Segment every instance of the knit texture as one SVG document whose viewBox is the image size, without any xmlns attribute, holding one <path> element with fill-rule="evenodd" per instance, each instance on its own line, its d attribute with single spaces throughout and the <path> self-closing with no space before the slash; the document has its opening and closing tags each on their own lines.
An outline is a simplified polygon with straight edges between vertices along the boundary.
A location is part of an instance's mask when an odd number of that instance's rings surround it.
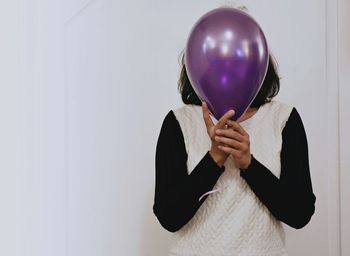
<svg viewBox="0 0 350 256">
<path fill-rule="evenodd" d="M 245 181 L 240 175 L 240 171 L 235 165 L 233 157 L 229 156 L 225 163 L 225 169 L 213 189 L 220 189 L 222 191 L 208 195 L 205 200 L 192 219 L 172 236 L 172 244 L 169 255 L 184 256 L 275 256 L 287 255 L 285 248 L 285 235 L 281 222 L 275 218 L 261 201 L 257 197 Z M 255 158 L 270 170 L 279 179 L 281 166 L 280 161 L 280 155 L 282 144 L 282 131 L 291 112 L 294 107 L 278 101 L 274 100 L 261 106 L 254 115 L 239 123 L 248 133 L 250 137 L 250 149 Z M 173 110 L 180 125 L 183 134 L 188 157 L 187 161 L 188 175 L 195 167 L 211 147 L 211 141 L 208 135 L 204 121 L 201 106 L 191 105 L 185 105 Z M 210 114 L 215 125 L 219 121 Z"/>
</svg>

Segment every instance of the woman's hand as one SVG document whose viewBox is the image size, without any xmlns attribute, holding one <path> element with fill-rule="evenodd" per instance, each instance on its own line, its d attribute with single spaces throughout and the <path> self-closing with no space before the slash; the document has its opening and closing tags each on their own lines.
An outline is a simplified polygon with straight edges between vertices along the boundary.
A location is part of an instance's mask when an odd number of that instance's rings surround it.
<svg viewBox="0 0 350 256">
<path fill-rule="evenodd" d="M 229 155 L 229 154 L 224 151 L 219 149 L 218 146 L 221 145 L 226 145 L 220 142 L 215 140 L 216 131 L 219 129 L 224 129 L 228 120 L 233 116 L 235 112 L 234 110 L 230 110 L 223 115 L 217 123 L 215 126 L 213 122 L 209 115 L 209 111 L 206 102 L 203 101 L 202 104 L 203 117 L 206 125 L 208 134 L 212 142 L 211 148 L 210 150 L 210 154 L 217 164 L 221 167 L 224 163 Z"/>
<path fill-rule="evenodd" d="M 236 167 L 242 169 L 247 169 L 251 162 L 250 143 L 249 135 L 242 127 L 239 123 L 231 120 L 227 120 L 228 129 L 216 129 L 216 133 L 215 140 L 219 143 L 223 143 L 226 145 L 218 145 L 218 148 L 224 152 L 232 155 L 235 161 Z"/>
</svg>

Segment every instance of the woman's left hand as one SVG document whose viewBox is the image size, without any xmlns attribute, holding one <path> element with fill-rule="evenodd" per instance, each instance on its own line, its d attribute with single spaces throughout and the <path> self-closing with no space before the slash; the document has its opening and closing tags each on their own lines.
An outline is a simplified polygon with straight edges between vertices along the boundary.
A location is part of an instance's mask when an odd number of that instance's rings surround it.
<svg viewBox="0 0 350 256">
<path fill-rule="evenodd" d="M 235 161 L 236 167 L 242 169 L 247 169 L 251 162 L 250 143 L 249 135 L 243 128 L 239 123 L 231 120 L 227 121 L 228 129 L 217 129 L 215 139 L 216 141 L 221 142 L 226 145 L 218 145 L 219 149 L 227 153 L 232 155 Z"/>
</svg>

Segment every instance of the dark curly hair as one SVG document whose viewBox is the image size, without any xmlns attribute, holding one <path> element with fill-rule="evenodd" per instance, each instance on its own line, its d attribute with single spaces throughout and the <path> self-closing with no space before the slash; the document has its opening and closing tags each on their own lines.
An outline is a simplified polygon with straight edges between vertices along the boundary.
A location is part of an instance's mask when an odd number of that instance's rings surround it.
<svg viewBox="0 0 350 256">
<path fill-rule="evenodd" d="M 276 61 L 273 56 L 269 53 L 269 61 L 267 73 L 264 80 L 263 84 L 260 89 L 258 93 L 249 107 L 252 108 L 257 108 L 266 103 L 271 101 L 278 93 L 280 88 L 280 78 L 277 72 L 277 66 Z M 179 60 L 181 67 L 180 76 L 178 82 L 178 89 L 181 95 L 182 100 L 185 104 L 202 105 L 200 98 L 196 94 L 189 80 L 186 69 L 184 59 L 184 49 L 180 52 Z"/>
</svg>

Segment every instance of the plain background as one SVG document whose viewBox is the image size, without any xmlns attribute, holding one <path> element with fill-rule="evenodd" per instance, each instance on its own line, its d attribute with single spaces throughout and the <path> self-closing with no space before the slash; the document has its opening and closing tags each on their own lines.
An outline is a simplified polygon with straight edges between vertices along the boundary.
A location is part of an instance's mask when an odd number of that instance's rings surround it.
<svg viewBox="0 0 350 256">
<path fill-rule="evenodd" d="M 153 214 L 155 147 L 161 124 L 168 111 L 182 105 L 177 89 L 179 66 L 177 59 L 192 25 L 205 12 L 222 5 L 223 1 L 199 1 L 181 0 L 177 1 L 143 0 L 128 1 L 96 0 L 0 0 L 0 113 L 1 121 L 0 146 L 0 255 L 13 256 L 53 256 L 166 255 L 170 234 L 162 228 Z M 246 6 L 265 31 L 271 49 L 278 62 L 281 78 L 281 90 L 276 99 L 294 105 L 301 115 L 308 137 L 311 174 L 316 197 L 316 212 L 309 224 L 301 230 L 295 230 L 286 226 L 288 251 L 293 255 L 350 255 L 350 221 L 345 217 L 350 215 L 349 167 L 350 141 L 350 68 L 350 24 L 348 0 L 293 0 L 279 1 L 275 0 L 251 1 L 234 2 Z"/>
</svg>

